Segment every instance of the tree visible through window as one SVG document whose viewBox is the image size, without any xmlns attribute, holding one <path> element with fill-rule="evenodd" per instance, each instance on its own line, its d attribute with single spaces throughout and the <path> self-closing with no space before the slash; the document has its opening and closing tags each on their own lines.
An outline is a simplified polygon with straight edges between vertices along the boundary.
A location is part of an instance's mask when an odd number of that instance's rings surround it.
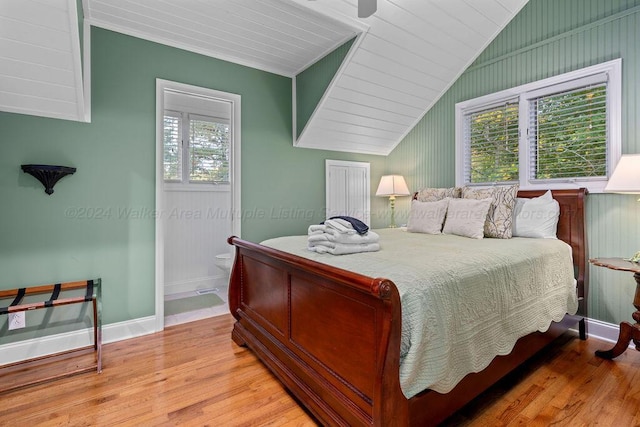
<svg viewBox="0 0 640 427">
<path fill-rule="evenodd" d="M 470 183 L 480 183 L 518 180 L 518 155 L 519 149 L 518 126 L 518 102 L 508 102 L 503 105 L 493 108 L 470 114 L 467 123 L 470 153 L 469 167 Z"/>
<path fill-rule="evenodd" d="M 209 182 L 229 182 L 229 125 L 212 121 L 198 120 L 190 120 L 190 135 L 189 152 L 190 170 L 189 177 L 190 181 Z"/>
<path fill-rule="evenodd" d="M 229 183 L 230 157 L 230 129 L 229 124 L 211 117 L 198 116 L 184 113 L 166 111 L 164 118 L 164 180 L 175 182 L 222 183 Z"/>
<path fill-rule="evenodd" d="M 531 101 L 531 109 L 535 114 L 530 125 L 530 146 L 535 149 L 534 157 L 536 162 L 534 179 L 546 179 L 580 177 L 605 177 L 607 173 L 606 165 L 607 143 L 606 85 L 602 84 L 594 87 L 588 87 L 568 92 L 546 96 Z"/>
<path fill-rule="evenodd" d="M 584 186 L 593 192 L 602 191 L 620 154 L 621 73 L 620 59 L 601 64 L 456 104 L 456 185 L 488 185 L 504 182 L 518 182 L 522 188 L 561 188 L 567 184 Z"/>
</svg>

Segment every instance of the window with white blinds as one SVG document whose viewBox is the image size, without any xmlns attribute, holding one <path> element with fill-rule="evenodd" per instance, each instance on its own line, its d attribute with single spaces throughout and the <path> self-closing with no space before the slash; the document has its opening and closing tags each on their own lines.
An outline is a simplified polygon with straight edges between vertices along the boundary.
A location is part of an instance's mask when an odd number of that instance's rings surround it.
<svg viewBox="0 0 640 427">
<path fill-rule="evenodd" d="M 607 84 L 606 80 L 598 84 L 579 86 L 573 89 L 547 95 L 535 97 L 529 100 L 528 141 L 531 180 L 567 179 L 596 177 L 605 179 L 607 175 Z"/>
<path fill-rule="evenodd" d="M 519 115 L 517 99 L 506 101 L 497 105 L 478 111 L 470 112 L 465 116 L 465 138 L 468 142 L 465 147 L 468 160 L 465 164 L 465 179 L 472 184 L 477 183 L 518 181 L 518 155 L 519 151 L 518 122 Z"/>
<path fill-rule="evenodd" d="M 163 152 L 164 168 L 164 177 L 165 181 L 180 181 L 182 177 L 182 148 L 181 125 L 181 114 L 166 111 L 164 115 L 163 128 L 163 134 L 164 148 Z"/>
<path fill-rule="evenodd" d="M 191 117 L 189 123 L 189 161 L 190 165 L 189 178 L 190 181 L 221 183 L 229 183 L 229 124 L 202 117 Z"/>
<path fill-rule="evenodd" d="M 227 120 L 181 112 L 166 110 L 164 116 L 164 148 L 163 152 L 164 164 L 164 181 L 169 182 L 229 184 L 230 160 L 230 127 Z"/>
<path fill-rule="evenodd" d="M 592 192 L 601 192 L 621 153 L 620 133 L 621 91 L 621 59 L 601 64 L 456 104 L 456 185 L 489 185 L 500 183 L 518 182 L 523 189 L 585 187 Z"/>
</svg>

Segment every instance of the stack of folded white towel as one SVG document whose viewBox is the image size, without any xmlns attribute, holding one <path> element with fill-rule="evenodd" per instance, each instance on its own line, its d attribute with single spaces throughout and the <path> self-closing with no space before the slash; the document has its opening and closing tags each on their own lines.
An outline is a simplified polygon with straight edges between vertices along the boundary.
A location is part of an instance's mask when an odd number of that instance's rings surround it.
<svg viewBox="0 0 640 427">
<path fill-rule="evenodd" d="M 354 228 L 350 222 L 339 218 L 326 220 L 323 224 L 309 226 L 308 233 L 308 249 L 320 253 L 326 253 L 337 255 L 350 254 L 364 252 L 374 252 L 380 249 L 379 242 L 379 235 L 370 230 L 363 234 L 359 234 Z"/>
</svg>

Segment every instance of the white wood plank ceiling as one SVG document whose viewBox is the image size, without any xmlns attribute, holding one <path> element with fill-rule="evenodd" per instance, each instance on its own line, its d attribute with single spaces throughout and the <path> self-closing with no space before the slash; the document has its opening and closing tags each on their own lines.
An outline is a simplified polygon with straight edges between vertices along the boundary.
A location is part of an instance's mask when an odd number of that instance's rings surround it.
<svg viewBox="0 0 640 427">
<path fill-rule="evenodd" d="M 355 42 L 350 54 L 295 144 L 301 147 L 388 155 L 432 106 L 525 4 L 528 0 L 378 0 L 378 8 L 375 14 L 364 20 L 369 27 Z M 307 5 L 317 10 L 331 9 L 334 17 L 356 16 L 357 0 L 318 0 Z"/>
<path fill-rule="evenodd" d="M 286 76 L 293 76 L 357 34 L 354 28 L 296 3 L 284 0 L 88 0 L 86 16 L 93 25 L 229 61 Z"/>
<path fill-rule="evenodd" d="M 73 120 L 85 120 L 85 103 L 84 99 L 76 0 L 0 0 L 0 111 L 10 112 Z"/>
<path fill-rule="evenodd" d="M 295 144 L 301 147 L 386 155 L 393 149 L 467 67 L 525 4 L 528 0 L 378 0 L 377 11 L 369 18 L 357 19 L 357 0 L 83 0 L 85 23 L 286 76 L 293 77 L 344 42 L 359 35 L 348 56 Z M 82 120 L 84 111 L 77 24 L 74 18 L 76 0 L 0 0 L 0 110 Z"/>
</svg>

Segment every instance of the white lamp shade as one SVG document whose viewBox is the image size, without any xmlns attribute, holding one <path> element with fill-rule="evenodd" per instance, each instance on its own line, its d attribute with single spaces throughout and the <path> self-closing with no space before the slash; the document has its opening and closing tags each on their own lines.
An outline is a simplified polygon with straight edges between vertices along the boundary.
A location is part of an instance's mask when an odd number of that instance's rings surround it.
<svg viewBox="0 0 640 427">
<path fill-rule="evenodd" d="M 403 176 L 399 175 L 386 175 L 381 177 L 380 183 L 376 192 L 376 196 L 403 196 L 410 195 L 408 188 Z"/>
<path fill-rule="evenodd" d="M 635 154 L 633 155 L 623 155 L 617 165 L 604 190 L 606 192 L 640 194 L 640 154 Z"/>
</svg>

